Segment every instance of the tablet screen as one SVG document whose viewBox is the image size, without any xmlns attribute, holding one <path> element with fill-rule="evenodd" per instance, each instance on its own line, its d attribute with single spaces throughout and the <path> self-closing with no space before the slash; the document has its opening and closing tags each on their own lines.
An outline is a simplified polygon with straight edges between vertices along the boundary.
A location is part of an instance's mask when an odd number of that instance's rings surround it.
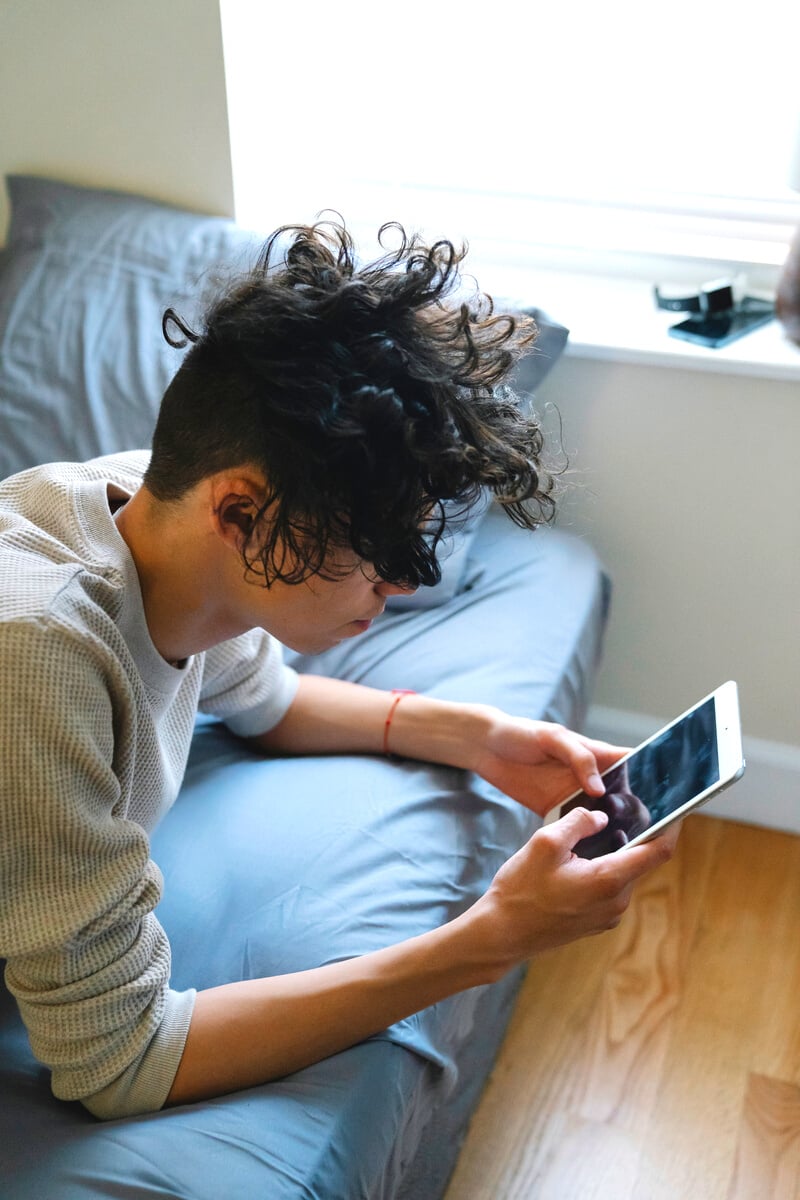
<svg viewBox="0 0 800 1200">
<path fill-rule="evenodd" d="M 603 774 L 606 793 L 600 797 L 589 797 L 584 792 L 562 805 L 561 815 L 578 806 L 607 811 L 610 823 L 604 830 L 578 843 L 573 851 L 581 857 L 594 858 L 618 849 L 653 825 L 685 805 L 718 782 L 720 777 L 716 727 L 715 699 L 711 697 L 657 737 L 636 750 L 623 762 Z"/>
</svg>

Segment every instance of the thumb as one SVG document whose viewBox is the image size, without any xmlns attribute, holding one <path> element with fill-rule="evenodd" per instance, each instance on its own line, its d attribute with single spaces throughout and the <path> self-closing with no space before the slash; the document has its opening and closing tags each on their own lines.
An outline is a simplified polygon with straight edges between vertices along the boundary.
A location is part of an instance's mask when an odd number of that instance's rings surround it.
<svg viewBox="0 0 800 1200">
<path fill-rule="evenodd" d="M 567 857 L 578 842 L 601 831 L 608 823 L 609 818 L 607 813 L 601 810 L 592 810 L 580 806 L 571 810 L 564 816 L 549 826 L 553 846 L 562 856 Z"/>
</svg>

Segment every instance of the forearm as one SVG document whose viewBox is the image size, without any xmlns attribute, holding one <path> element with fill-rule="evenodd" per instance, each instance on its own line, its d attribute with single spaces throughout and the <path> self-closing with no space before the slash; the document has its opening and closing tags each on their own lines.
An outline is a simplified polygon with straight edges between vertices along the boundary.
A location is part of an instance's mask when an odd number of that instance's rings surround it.
<svg viewBox="0 0 800 1200">
<path fill-rule="evenodd" d="M 481 955 L 471 932 L 472 917 L 466 915 L 437 930 L 365 956 L 293 974 L 228 984 L 198 993 L 184 1052 L 167 1104 L 186 1103 L 279 1078 L 343 1050 L 455 992 L 496 979 L 505 968 Z"/>
<path fill-rule="evenodd" d="M 556 724 L 509 716 L 493 706 L 450 702 L 412 693 L 398 697 L 389 692 L 322 677 L 302 676 L 295 699 L 283 720 L 270 732 L 253 741 L 266 752 L 279 754 L 386 753 L 473 771 L 541 816 L 581 786 L 594 796 L 605 791 L 598 772 L 609 768 L 625 750 L 577 735 Z"/>
<path fill-rule="evenodd" d="M 293 1072 L 364 1040 L 400 1019 L 467 988 L 495 981 L 515 965 L 554 947 L 615 925 L 626 907 L 634 881 L 670 857 L 677 833 L 597 860 L 582 860 L 570 850 L 579 839 L 597 832 L 606 816 L 576 808 L 566 818 L 537 833 L 498 871 L 489 890 L 462 915 L 438 929 L 365 956 L 290 975 L 235 983 L 198 993 L 183 1056 L 166 1103 L 184 1103 L 265 1082 Z"/>
<path fill-rule="evenodd" d="M 452 703 L 416 694 L 407 695 L 393 708 L 396 697 L 389 692 L 318 676 L 301 676 L 295 700 L 280 725 L 256 740 L 261 747 L 272 753 L 295 754 L 362 753 L 383 754 L 387 718 L 391 712 L 389 748 L 395 755 L 461 767 L 471 767 L 470 752 L 486 735 L 490 710 L 481 706 Z"/>
</svg>

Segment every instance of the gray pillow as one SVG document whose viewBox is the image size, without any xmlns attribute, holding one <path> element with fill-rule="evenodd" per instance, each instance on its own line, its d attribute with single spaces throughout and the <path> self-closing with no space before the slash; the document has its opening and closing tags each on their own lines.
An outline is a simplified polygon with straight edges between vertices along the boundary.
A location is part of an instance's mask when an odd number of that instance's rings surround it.
<svg viewBox="0 0 800 1200">
<path fill-rule="evenodd" d="M 189 213 L 144 198 L 118 192 L 79 187 L 41 178 L 13 175 L 7 180 L 11 209 L 9 236 L 0 267 L 0 478 L 44 461 L 82 461 L 95 455 L 148 446 L 160 398 L 181 360 L 181 353 L 168 347 L 161 336 L 161 315 L 169 304 L 190 317 L 197 312 L 198 294 L 222 263 L 249 266 L 261 241 L 228 220 Z"/>
</svg>

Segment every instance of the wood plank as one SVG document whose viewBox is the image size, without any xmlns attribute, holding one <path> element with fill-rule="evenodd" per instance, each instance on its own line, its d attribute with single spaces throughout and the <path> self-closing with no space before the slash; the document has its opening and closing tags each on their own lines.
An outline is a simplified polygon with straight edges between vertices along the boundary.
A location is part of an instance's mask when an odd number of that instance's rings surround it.
<svg viewBox="0 0 800 1200">
<path fill-rule="evenodd" d="M 734 1200 L 750 1196 L 731 1190 L 760 1180 L 765 1186 L 757 1200 L 770 1200 L 774 1180 L 780 1188 L 794 1169 L 793 1112 L 782 1090 L 780 1106 L 761 1079 L 779 1080 L 781 1088 L 798 1086 L 800 962 L 800 838 L 698 815 L 686 821 L 675 860 L 637 888 L 628 914 L 618 930 L 558 950 L 534 962 L 525 983 L 501 1054 L 476 1115 L 445 1200 Z M 759 1119 L 772 1129 L 770 1154 L 759 1159 L 751 1148 Z"/>
<path fill-rule="evenodd" d="M 733 1173 L 748 1077 L 766 1031 L 777 1018 L 785 1033 L 795 1025 L 797 1008 L 773 1013 L 768 997 L 781 973 L 781 955 L 789 916 L 776 917 L 776 898 L 792 896 L 783 874 L 795 855 L 793 844 L 785 854 L 783 835 L 731 823 L 723 823 L 702 914 L 693 945 L 680 1009 L 649 1134 L 650 1176 L 639 1184 L 653 1200 L 696 1197 L 700 1200 L 725 1200 Z"/>
<path fill-rule="evenodd" d="M 667 867 L 640 885 L 623 924 L 615 931 L 565 947 L 534 962 L 527 979 L 501 1057 L 473 1123 L 474 1135 L 466 1145 L 452 1186 L 453 1196 L 460 1196 L 461 1180 L 471 1169 L 471 1147 L 476 1146 L 473 1181 L 482 1180 L 468 1195 L 483 1200 L 538 1194 L 547 1179 L 558 1178 L 558 1163 L 576 1160 L 562 1149 L 576 1127 L 591 1128 L 619 1116 L 619 1124 L 609 1131 L 619 1145 L 634 1132 L 641 1137 L 642 1121 L 637 1103 L 647 1092 L 652 1096 L 663 1055 L 663 1035 L 647 1036 L 664 1023 L 675 1004 L 676 973 L 688 959 L 688 948 L 700 910 L 704 880 L 708 878 L 718 834 L 714 825 L 699 825 L 681 840 L 681 854 Z M 674 919 L 677 897 L 686 892 L 686 880 L 691 880 L 690 896 L 683 901 L 681 921 Z M 494 1147 L 491 1157 L 476 1150 L 482 1143 Z M 655 990 L 651 981 L 654 963 L 658 965 Z M 615 1200 L 624 1200 L 616 1180 Z"/>
<path fill-rule="evenodd" d="M 527 1190 L 517 1189 L 513 1194 L 521 1200 L 600 1200 L 610 1196 L 625 1200 L 636 1198 L 634 1188 L 639 1169 L 641 1146 L 636 1138 L 607 1123 L 578 1120 L 568 1123 L 539 1179 Z"/>
<path fill-rule="evenodd" d="M 586 1053 L 585 1029 L 602 981 L 604 964 L 588 940 L 574 945 L 568 958 L 560 950 L 544 956 L 535 966 L 547 965 L 545 970 L 533 970 L 526 980 L 501 1054 L 477 1113 L 478 1135 L 469 1145 L 476 1159 L 473 1184 L 478 1187 L 473 1196 L 486 1200 L 531 1195 L 526 1189 L 542 1170 L 541 1152 L 551 1152 L 550 1130 L 573 1105 L 573 1092 L 576 1085 L 575 1065 Z M 491 1147 L 491 1153 L 484 1154 L 484 1146 Z"/>
<path fill-rule="evenodd" d="M 718 839 L 716 828 L 692 821 L 683 832 L 681 853 L 672 864 L 644 880 L 619 931 L 605 972 L 600 999 L 588 1031 L 591 1058 L 583 1085 L 580 1115 L 596 1121 L 613 1121 L 618 1127 L 643 1138 L 651 1115 L 684 985 L 684 978 Z"/>
<path fill-rule="evenodd" d="M 749 1077 L 733 1180 L 727 1200 L 800 1200 L 800 1086 L 754 1074 Z"/>
</svg>

